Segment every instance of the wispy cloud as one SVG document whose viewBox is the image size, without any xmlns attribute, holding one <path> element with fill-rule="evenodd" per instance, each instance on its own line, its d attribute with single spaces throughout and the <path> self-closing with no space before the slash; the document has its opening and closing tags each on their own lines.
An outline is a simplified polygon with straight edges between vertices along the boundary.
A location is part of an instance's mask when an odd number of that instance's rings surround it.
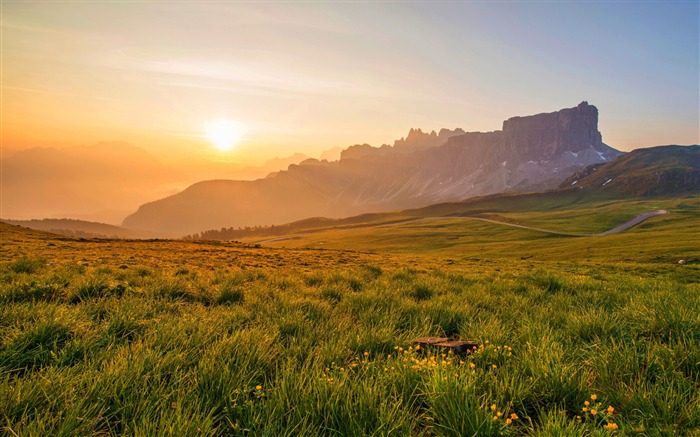
<svg viewBox="0 0 700 437">
<path fill-rule="evenodd" d="M 44 89 L 23 87 L 13 86 L 3 84 L 2 87 L 4 89 L 20 91 L 34 93 L 46 94 L 60 96 L 83 98 L 87 98 L 100 100 L 111 101 L 115 101 L 116 99 L 98 96 L 90 94 L 82 94 L 70 93 L 52 90 Z"/>
</svg>

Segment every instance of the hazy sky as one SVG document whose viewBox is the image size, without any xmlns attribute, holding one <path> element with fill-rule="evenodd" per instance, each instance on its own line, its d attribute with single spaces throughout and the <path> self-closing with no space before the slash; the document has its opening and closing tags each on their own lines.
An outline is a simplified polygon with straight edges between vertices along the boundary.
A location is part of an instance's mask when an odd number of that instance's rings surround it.
<svg viewBox="0 0 700 437">
<path fill-rule="evenodd" d="M 700 67 L 699 2 L 384 2 L 108 2 L 40 2 L 2 1 L 2 144 L 6 151 L 35 146 L 67 146 L 119 139 L 138 145 L 166 162 L 191 157 L 258 161 L 299 152 L 315 155 L 330 147 L 366 142 L 377 146 L 405 135 L 409 128 L 437 129 L 444 127 L 486 131 L 500 129 L 503 118 L 573 107 L 584 99 L 598 107 L 604 142 L 622 150 L 671 143 L 700 143 Z M 225 157 L 201 137 L 204 124 L 219 117 L 233 120 L 245 127 L 245 139 Z"/>
</svg>

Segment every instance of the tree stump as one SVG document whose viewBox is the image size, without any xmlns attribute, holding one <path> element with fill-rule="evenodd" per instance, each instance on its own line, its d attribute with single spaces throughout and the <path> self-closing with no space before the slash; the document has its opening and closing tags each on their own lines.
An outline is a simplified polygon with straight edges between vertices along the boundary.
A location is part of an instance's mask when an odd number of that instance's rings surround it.
<svg viewBox="0 0 700 437">
<path fill-rule="evenodd" d="M 467 341 L 455 340 L 445 337 L 423 337 L 412 340 L 411 343 L 423 347 L 435 347 L 452 351 L 456 355 L 464 355 L 471 352 L 478 347 L 478 343 L 475 341 Z"/>
</svg>

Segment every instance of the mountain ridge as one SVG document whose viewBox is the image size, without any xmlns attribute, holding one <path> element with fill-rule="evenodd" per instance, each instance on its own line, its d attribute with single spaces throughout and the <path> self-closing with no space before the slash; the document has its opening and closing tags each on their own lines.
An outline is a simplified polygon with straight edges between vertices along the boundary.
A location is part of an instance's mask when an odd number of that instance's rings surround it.
<svg viewBox="0 0 700 437">
<path fill-rule="evenodd" d="M 256 181 L 201 181 L 172 196 L 142 205 L 136 212 L 124 219 L 123 226 L 144 229 L 156 229 L 185 234 L 218 227 L 279 224 L 314 216 L 340 217 L 387 210 L 413 208 L 446 201 L 456 201 L 475 196 L 510 191 L 521 192 L 555 188 L 572 173 L 590 164 L 609 161 L 623 153 L 604 144 L 597 128 L 598 112 L 596 107 L 582 101 L 578 106 L 554 112 L 510 118 L 503 122 L 503 130 L 483 133 L 441 130 L 446 142 L 435 147 L 427 140 L 407 149 L 405 140 L 396 142 L 394 146 L 373 147 L 368 145 L 353 146 L 345 150 L 339 161 L 331 162 L 308 160 Z M 408 134 L 415 139 L 439 139 L 440 135 L 413 130 Z"/>
<path fill-rule="evenodd" d="M 607 192 L 632 196 L 646 197 L 671 194 L 700 193 L 700 145 L 681 146 L 677 145 L 666 145 L 649 148 L 636 149 L 610 162 L 601 164 L 591 164 L 563 181 L 559 188 L 576 187 L 593 191 Z"/>
</svg>

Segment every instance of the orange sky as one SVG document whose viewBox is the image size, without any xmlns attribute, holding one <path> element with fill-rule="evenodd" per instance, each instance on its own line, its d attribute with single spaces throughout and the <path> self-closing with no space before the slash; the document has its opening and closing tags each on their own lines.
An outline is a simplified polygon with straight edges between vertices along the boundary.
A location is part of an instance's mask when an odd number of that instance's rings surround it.
<svg viewBox="0 0 700 437">
<path fill-rule="evenodd" d="M 2 2 L 2 154 L 35 146 L 65 147 L 119 139 L 144 148 L 162 161 L 180 166 L 193 160 L 228 161 L 242 165 L 300 152 L 317 157 L 323 150 L 365 142 L 379 146 L 405 135 L 409 128 L 438 129 L 443 127 L 485 131 L 500 129 L 502 120 L 511 116 L 554 111 L 587 100 L 600 109 L 600 127 L 605 143 L 623 150 L 669 143 L 698 143 L 698 38 L 696 4 L 685 2 L 640 6 L 636 16 L 630 17 L 626 8 L 608 4 L 593 5 L 445 3 L 441 4 L 350 3 L 100 2 Z M 228 118 L 246 126 L 245 139 L 229 153 L 218 153 L 202 135 L 203 125 L 216 118 Z M 662 26 L 663 33 L 648 30 Z"/>
</svg>

